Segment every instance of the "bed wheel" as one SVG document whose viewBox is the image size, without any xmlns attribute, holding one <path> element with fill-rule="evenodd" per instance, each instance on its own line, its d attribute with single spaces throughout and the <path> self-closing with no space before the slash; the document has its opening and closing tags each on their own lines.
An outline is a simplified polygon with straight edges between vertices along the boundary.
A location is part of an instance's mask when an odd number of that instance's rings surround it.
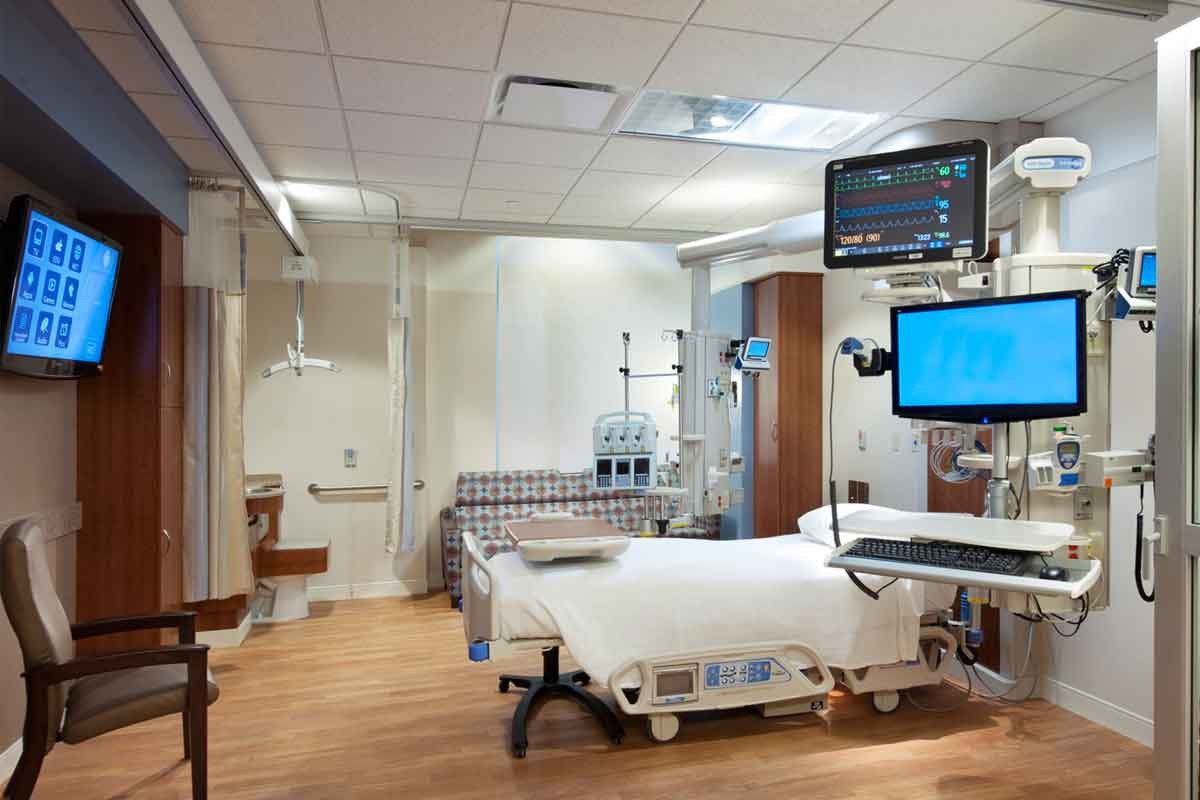
<svg viewBox="0 0 1200 800">
<path fill-rule="evenodd" d="M 510 683 L 508 680 L 501 678 L 499 681 L 498 689 L 500 693 L 507 693 L 510 687 Z"/>
<path fill-rule="evenodd" d="M 872 694 L 873 705 L 878 712 L 885 714 L 890 714 L 897 710 L 900 704 L 900 696 L 898 692 L 894 691 L 877 691 Z"/>
<path fill-rule="evenodd" d="M 675 714 L 666 713 L 666 714 L 649 714 L 646 721 L 646 729 L 648 737 L 656 742 L 663 743 L 671 741 L 677 735 L 680 726 L 678 718 Z"/>
</svg>

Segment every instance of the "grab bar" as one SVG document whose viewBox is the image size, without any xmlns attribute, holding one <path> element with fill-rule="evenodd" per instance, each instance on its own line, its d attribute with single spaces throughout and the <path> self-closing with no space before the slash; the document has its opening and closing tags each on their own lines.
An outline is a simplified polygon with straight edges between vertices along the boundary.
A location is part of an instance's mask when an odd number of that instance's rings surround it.
<svg viewBox="0 0 1200 800">
<path fill-rule="evenodd" d="M 307 486 L 307 490 L 310 495 L 318 496 L 328 493 L 345 493 L 362 492 L 377 493 L 386 492 L 389 488 L 388 484 L 368 484 L 333 486 L 326 486 L 316 483 L 311 483 Z M 423 490 L 426 484 L 424 480 L 413 480 L 412 488 L 418 491 Z"/>
</svg>

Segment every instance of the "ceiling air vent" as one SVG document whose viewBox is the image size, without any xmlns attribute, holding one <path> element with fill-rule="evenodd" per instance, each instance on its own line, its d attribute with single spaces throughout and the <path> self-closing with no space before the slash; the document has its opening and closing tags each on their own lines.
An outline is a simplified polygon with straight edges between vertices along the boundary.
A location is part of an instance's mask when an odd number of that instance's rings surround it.
<svg viewBox="0 0 1200 800">
<path fill-rule="evenodd" d="M 604 126 L 606 120 L 620 96 L 612 86 L 591 83 L 522 76 L 512 76 L 502 84 L 495 117 L 499 120 L 514 124 L 548 127 L 597 130 Z"/>
<path fill-rule="evenodd" d="M 1046 4 L 1083 10 L 1093 11 L 1131 17 L 1154 21 L 1160 19 L 1168 13 L 1168 0 L 1041 0 Z"/>
</svg>

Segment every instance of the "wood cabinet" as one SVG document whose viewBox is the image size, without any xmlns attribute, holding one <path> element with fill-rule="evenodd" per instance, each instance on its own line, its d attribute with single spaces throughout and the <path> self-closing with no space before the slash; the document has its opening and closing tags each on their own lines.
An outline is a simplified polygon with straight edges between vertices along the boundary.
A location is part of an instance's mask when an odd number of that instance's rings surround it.
<svg viewBox="0 0 1200 800">
<path fill-rule="evenodd" d="M 822 393 L 822 275 L 807 273 L 779 273 L 754 284 L 755 335 L 773 339 L 770 357 L 772 369 L 755 377 L 754 398 L 754 537 L 760 537 L 795 532 L 797 517 L 822 504 L 822 436 L 821 429 Z"/>
<path fill-rule="evenodd" d="M 83 507 L 83 526 L 77 549 L 77 616 L 82 620 L 176 609 L 182 605 L 182 497 L 183 353 L 182 236 L 158 217 L 134 215 L 83 215 L 83 220 L 120 243 L 124 248 L 100 378 L 79 381 L 77 396 L 77 493 Z M 81 651 L 91 653 L 158 645 L 163 634 L 146 630 L 79 644 Z"/>
</svg>

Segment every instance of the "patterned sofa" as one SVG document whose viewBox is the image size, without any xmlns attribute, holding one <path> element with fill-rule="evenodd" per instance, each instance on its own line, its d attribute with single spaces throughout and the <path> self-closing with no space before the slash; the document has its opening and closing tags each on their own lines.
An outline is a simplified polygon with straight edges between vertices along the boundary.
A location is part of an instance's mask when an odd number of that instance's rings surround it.
<svg viewBox="0 0 1200 800">
<path fill-rule="evenodd" d="M 453 606 L 457 607 L 460 597 L 462 531 L 469 530 L 480 540 L 487 557 L 512 549 L 506 541 L 503 525 L 509 521 L 526 519 L 536 513 L 567 511 L 579 517 L 588 516 L 605 520 L 621 530 L 636 532 L 643 513 L 643 500 L 636 496 L 624 496 L 616 492 L 597 490 L 591 487 L 592 472 L 564 473 L 554 470 L 503 470 L 487 472 L 463 472 L 458 475 L 455 505 L 441 511 L 444 580 Z M 719 516 L 709 526 L 705 538 L 719 538 L 719 520 Z"/>
</svg>

